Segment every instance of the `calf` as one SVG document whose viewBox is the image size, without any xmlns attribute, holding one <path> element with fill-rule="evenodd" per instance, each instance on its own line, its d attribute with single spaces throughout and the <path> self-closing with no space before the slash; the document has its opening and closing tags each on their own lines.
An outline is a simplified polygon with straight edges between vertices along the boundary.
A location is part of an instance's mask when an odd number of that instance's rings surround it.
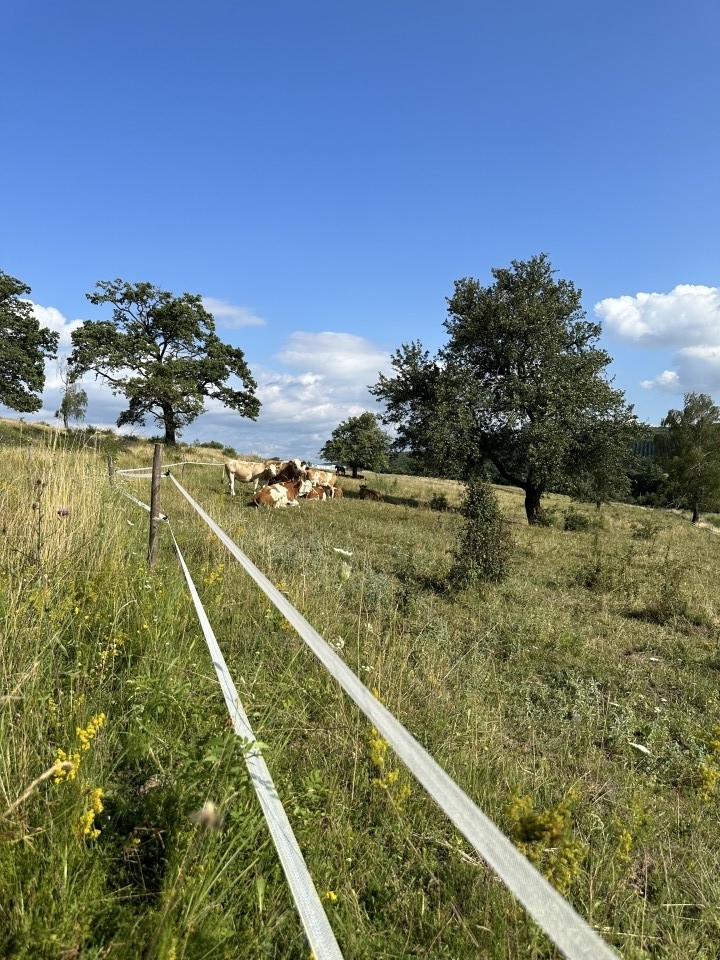
<svg viewBox="0 0 720 960">
<path fill-rule="evenodd" d="M 270 461 L 259 462 L 242 460 L 230 460 L 224 463 L 224 476 L 228 479 L 230 486 L 230 494 L 235 497 L 235 479 L 245 483 L 253 483 L 255 493 L 259 484 L 267 483 L 274 478 L 277 470 L 276 464 Z"/>
<path fill-rule="evenodd" d="M 342 498 L 343 496 L 343 488 L 337 486 L 333 487 L 333 493 L 332 495 L 333 499 Z"/>
<path fill-rule="evenodd" d="M 306 499 L 310 501 L 312 500 L 321 501 L 326 499 L 327 497 L 326 489 L 319 485 L 317 485 L 312 487 L 312 488 L 306 496 Z"/>
<path fill-rule="evenodd" d="M 365 485 L 361 485 L 359 489 L 359 495 L 361 499 L 366 499 L 374 501 L 382 501 L 383 497 L 379 491 L 372 490 Z"/>
<path fill-rule="evenodd" d="M 291 506 L 298 506 L 298 498 L 308 495 L 313 486 L 308 480 L 295 480 L 282 483 L 275 482 L 259 490 L 253 497 L 253 506 L 270 506 L 276 508 Z"/>
</svg>

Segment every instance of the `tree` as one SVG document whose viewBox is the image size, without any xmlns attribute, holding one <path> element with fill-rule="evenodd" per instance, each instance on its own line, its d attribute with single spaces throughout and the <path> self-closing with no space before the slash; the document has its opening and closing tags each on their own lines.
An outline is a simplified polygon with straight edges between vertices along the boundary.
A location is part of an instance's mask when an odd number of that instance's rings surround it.
<svg viewBox="0 0 720 960">
<path fill-rule="evenodd" d="M 662 422 L 665 432 L 657 437 L 658 460 L 667 475 L 665 488 L 667 493 L 675 502 L 692 510 L 692 522 L 697 523 L 701 510 L 716 506 L 720 501 L 720 409 L 714 405 L 709 395 L 690 392 L 684 396 L 684 406 L 682 410 L 670 410 Z"/>
<path fill-rule="evenodd" d="M 346 464 L 352 468 L 352 476 L 357 478 L 358 468 L 364 468 L 376 471 L 383 469 L 387 465 L 388 455 L 392 442 L 391 437 L 378 426 L 378 416 L 370 412 L 365 412 L 359 416 L 349 418 L 338 425 L 332 433 L 331 438 L 320 451 L 320 456 L 329 461 Z"/>
<path fill-rule="evenodd" d="M 22 299 L 22 295 L 31 293 L 31 287 L 0 270 L 0 403 L 20 412 L 34 412 L 42 407 L 41 395 L 45 382 L 45 359 L 53 358 L 57 349 L 59 334 L 41 326 L 33 313 L 32 302 Z"/>
<path fill-rule="evenodd" d="M 397 448 L 408 447 L 444 476 L 479 476 L 488 459 L 505 481 L 524 490 L 526 517 L 532 525 L 540 520 L 542 494 L 565 486 L 598 459 L 598 451 L 609 438 L 620 447 L 629 443 L 636 421 L 631 408 L 602 374 L 611 357 L 596 346 L 601 326 L 587 321 L 580 304 L 581 294 L 571 282 L 556 278 L 545 253 L 524 261 L 513 261 L 510 268 L 493 268 L 494 283 L 486 288 L 473 278 L 457 280 L 444 325 L 450 339 L 433 359 L 418 341 L 403 345 L 393 356 L 394 377 L 382 376 L 371 392 L 387 404 L 383 421 L 398 426 Z"/>
<path fill-rule="evenodd" d="M 79 422 L 84 420 L 88 401 L 87 392 L 79 387 L 66 363 L 63 370 L 61 367 L 60 376 L 63 387 L 63 393 L 59 408 L 55 413 L 55 417 L 63 419 L 63 426 L 67 430 L 71 420 Z"/>
<path fill-rule="evenodd" d="M 165 443 L 175 444 L 178 432 L 203 413 L 205 398 L 213 398 L 250 419 L 257 419 L 260 404 L 254 393 L 256 384 L 244 359 L 243 351 L 221 342 L 216 334 L 213 316 L 205 310 L 200 296 L 186 293 L 179 298 L 148 283 L 132 284 L 118 279 L 98 282 L 96 291 L 86 296 L 95 305 L 111 304 L 113 309 L 112 320 L 88 321 L 72 334 L 73 350 L 70 361 L 75 379 L 89 371 L 105 380 L 116 394 L 124 394 L 129 406 L 118 416 L 117 425 L 144 424 L 148 415 L 165 428 Z M 240 378 L 242 389 L 234 389 L 227 382 L 231 376 Z"/>
</svg>

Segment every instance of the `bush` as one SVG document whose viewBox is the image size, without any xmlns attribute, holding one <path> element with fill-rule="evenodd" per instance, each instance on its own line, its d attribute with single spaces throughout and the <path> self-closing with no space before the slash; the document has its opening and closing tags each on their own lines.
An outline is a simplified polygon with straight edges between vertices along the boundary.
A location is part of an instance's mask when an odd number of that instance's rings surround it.
<svg viewBox="0 0 720 960">
<path fill-rule="evenodd" d="M 590 519 L 584 514 L 572 508 L 565 511 L 564 516 L 563 529 L 566 531 L 582 531 L 587 530 L 590 526 Z"/>
<path fill-rule="evenodd" d="M 433 494 L 429 502 L 430 509 L 435 511 L 446 512 L 450 506 L 446 494 Z"/>
<path fill-rule="evenodd" d="M 455 553 L 455 562 L 449 576 L 450 584 L 461 589 L 477 582 L 499 582 L 507 576 L 513 545 L 513 541 L 499 507 L 497 498 L 488 481 L 471 481 L 468 485 L 465 498 L 460 510 L 465 520 Z"/>
</svg>

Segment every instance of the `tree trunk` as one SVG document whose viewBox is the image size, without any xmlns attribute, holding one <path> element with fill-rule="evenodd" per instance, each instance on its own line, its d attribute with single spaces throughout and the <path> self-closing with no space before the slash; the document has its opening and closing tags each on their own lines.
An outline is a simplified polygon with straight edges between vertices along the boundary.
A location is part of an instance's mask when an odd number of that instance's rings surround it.
<svg viewBox="0 0 720 960">
<path fill-rule="evenodd" d="M 174 413 L 172 407 L 163 405 L 163 419 L 165 430 L 165 443 L 172 446 L 176 445 L 176 435 Z"/>
<path fill-rule="evenodd" d="M 527 520 L 529 525 L 535 525 L 539 522 L 541 511 L 541 503 L 542 491 L 534 486 L 527 486 L 525 489 L 525 508 Z"/>
<path fill-rule="evenodd" d="M 695 524 L 699 521 L 699 504 L 693 501 L 692 508 L 692 523 Z"/>
<path fill-rule="evenodd" d="M 356 479 L 357 479 L 358 469 L 358 465 L 354 464 L 351 465 L 352 471 L 352 477 Z"/>
</svg>

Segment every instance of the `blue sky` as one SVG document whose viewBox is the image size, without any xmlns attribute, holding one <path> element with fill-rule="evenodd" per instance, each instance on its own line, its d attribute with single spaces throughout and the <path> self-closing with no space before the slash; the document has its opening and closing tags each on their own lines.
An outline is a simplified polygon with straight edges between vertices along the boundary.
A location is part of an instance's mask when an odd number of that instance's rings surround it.
<svg viewBox="0 0 720 960">
<path fill-rule="evenodd" d="M 400 343 L 419 338 L 432 352 L 444 342 L 445 299 L 461 276 L 491 283 L 490 269 L 546 251 L 560 275 L 580 286 L 587 315 L 603 322 L 602 344 L 615 359 L 610 370 L 641 418 L 655 423 L 691 389 L 720 396 L 720 8 L 714 0 L 585 3 L 371 0 L 356 5 L 333 0 L 243 0 L 29 3 L 11 2 L 3 12 L 3 124 L 0 268 L 29 284 L 39 318 L 63 332 L 63 350 L 75 321 L 106 316 L 84 298 L 100 279 L 148 280 L 164 290 L 201 293 L 214 312 L 221 338 L 242 348 L 258 384 L 263 409 L 256 423 L 215 407 L 185 430 L 183 439 L 219 439 L 245 453 L 313 458 L 339 421 L 376 406 L 367 391 Z M 91 380 L 88 422 L 111 425 L 122 403 Z M 51 420 L 58 403 L 58 378 L 51 364 L 40 419 Z"/>
</svg>

